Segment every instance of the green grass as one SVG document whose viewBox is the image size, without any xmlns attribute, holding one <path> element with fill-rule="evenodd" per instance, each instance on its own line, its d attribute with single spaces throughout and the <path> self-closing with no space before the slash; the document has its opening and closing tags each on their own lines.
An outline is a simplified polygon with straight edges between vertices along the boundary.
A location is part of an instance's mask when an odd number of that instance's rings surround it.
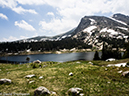
<svg viewBox="0 0 129 96">
<path fill-rule="evenodd" d="M 36 88 L 42 86 L 46 87 L 48 90 L 56 92 L 58 96 L 67 96 L 66 94 L 68 90 L 69 89 L 73 87 L 78 87 L 83 89 L 84 91 L 85 96 L 128 96 L 129 94 L 129 78 L 122 77 L 120 73 L 119 75 L 118 71 L 122 70 L 125 71 L 129 70 L 129 68 L 127 67 L 119 67 L 121 68 L 115 67 L 106 67 L 105 65 L 109 64 L 113 64 L 118 63 L 125 62 L 129 61 L 129 59 L 122 59 L 124 60 L 119 60 L 111 62 L 99 61 L 91 61 L 96 65 L 92 65 L 87 62 L 89 61 L 79 61 L 81 63 L 76 63 L 77 61 L 60 63 L 56 62 L 44 62 L 40 65 L 47 65 L 46 67 L 42 68 L 32 68 L 33 64 L 13 65 L 15 64 L 0 64 L 0 70 L 1 68 L 0 75 L 0 79 L 4 78 L 11 79 L 13 84 L 5 85 L 6 84 L 0 85 L 0 94 L 9 93 L 28 93 L 32 96 Z M 27 75 L 31 75 L 29 74 L 34 74 L 37 76 L 32 78 L 28 79 L 24 77 Z M 69 76 L 70 71 L 71 72 L 75 75 L 72 76 Z M 33 81 L 32 80 L 36 81 L 30 84 L 29 85 L 29 81 Z M 40 76 L 43 76 L 43 79 L 39 79 Z M 107 68 L 107 70 L 104 69 Z M 101 66 L 104 65 L 103 67 Z"/>
</svg>

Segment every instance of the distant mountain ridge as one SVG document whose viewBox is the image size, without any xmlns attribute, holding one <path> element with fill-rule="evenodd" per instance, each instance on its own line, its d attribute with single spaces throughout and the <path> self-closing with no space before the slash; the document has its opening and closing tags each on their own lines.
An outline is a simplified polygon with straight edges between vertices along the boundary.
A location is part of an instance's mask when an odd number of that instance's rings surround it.
<svg viewBox="0 0 129 96">
<path fill-rule="evenodd" d="M 75 28 L 63 34 L 51 37 L 44 36 L 40 36 L 33 38 L 26 39 L 24 40 L 20 40 L 20 42 L 30 42 L 47 41 L 58 41 L 64 39 L 70 38 L 74 39 L 78 39 L 89 45 L 93 45 L 91 46 L 101 49 L 102 47 L 103 42 L 105 42 L 109 44 L 116 44 L 120 46 L 123 46 L 124 43 L 129 41 L 129 16 L 128 16 L 118 13 L 119 14 L 115 14 L 111 17 L 99 16 L 86 16 L 82 18 L 78 26 Z"/>
<path fill-rule="evenodd" d="M 58 35 L 50 37 L 51 36 L 39 36 L 31 38 L 21 40 L 15 41 L 18 42 L 34 42 L 47 41 L 57 41 L 71 37 L 73 32 L 74 32 L 75 28 L 73 28 L 73 29 L 65 33 Z"/>
</svg>

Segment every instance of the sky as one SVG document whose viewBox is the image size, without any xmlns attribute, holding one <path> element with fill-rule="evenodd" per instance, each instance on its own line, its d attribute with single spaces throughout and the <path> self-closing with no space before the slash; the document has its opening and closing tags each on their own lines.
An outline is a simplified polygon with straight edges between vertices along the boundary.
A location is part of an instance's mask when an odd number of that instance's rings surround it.
<svg viewBox="0 0 129 96">
<path fill-rule="evenodd" d="M 84 16 L 90 16 L 94 15 L 99 16 L 105 16 L 109 17 L 116 13 L 121 13 L 127 15 L 129 15 L 129 7 L 128 9 L 129 4 L 129 0 L 0 0 L 0 42 L 9 42 L 17 40 L 26 39 L 31 37 L 42 36 L 53 36 L 61 34 L 66 32 L 76 27 Z"/>
</svg>

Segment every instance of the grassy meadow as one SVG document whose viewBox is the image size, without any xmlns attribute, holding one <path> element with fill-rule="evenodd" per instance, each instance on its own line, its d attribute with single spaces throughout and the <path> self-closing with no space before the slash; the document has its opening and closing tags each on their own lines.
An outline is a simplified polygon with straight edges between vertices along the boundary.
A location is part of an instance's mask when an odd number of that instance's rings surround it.
<svg viewBox="0 0 129 96">
<path fill-rule="evenodd" d="M 119 60 L 111 62 L 101 61 L 89 61 L 94 63 L 93 65 L 87 62 L 90 62 L 88 61 L 75 61 L 59 63 L 60 62 L 43 62 L 40 64 L 34 64 L 30 63 L 26 64 L 16 64 L 18 65 L 12 64 L 0 64 L 0 79 L 4 78 L 13 80 L 12 81 L 12 83 L 7 85 L 5 84 L 0 85 L 0 95 L 11 94 L 18 96 L 18 94 L 26 94 L 26 96 L 33 96 L 34 92 L 35 89 L 41 86 L 42 86 L 46 87 L 49 91 L 53 91 L 57 93 L 57 95 L 55 96 L 67 96 L 67 92 L 70 88 L 77 87 L 82 88 L 84 92 L 85 96 L 129 96 L 129 78 L 122 77 L 120 73 L 117 72 L 121 70 L 125 71 L 129 70 L 129 67 L 106 67 L 107 64 L 111 64 L 122 63 L 129 61 L 129 59 L 122 59 L 124 60 Z M 26 75 L 30 75 L 35 73 L 35 77 L 31 78 L 25 78 Z M 70 71 L 71 73 L 72 71 L 73 75 L 74 76 L 69 76 Z M 43 76 L 43 78 L 39 79 L 40 76 Z M 33 81 L 35 82 L 30 83 L 28 82 Z"/>
</svg>

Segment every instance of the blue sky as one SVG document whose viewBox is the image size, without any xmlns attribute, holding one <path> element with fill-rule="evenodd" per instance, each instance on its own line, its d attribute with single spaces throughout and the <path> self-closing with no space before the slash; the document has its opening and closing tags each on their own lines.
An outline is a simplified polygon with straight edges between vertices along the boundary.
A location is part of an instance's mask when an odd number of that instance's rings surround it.
<svg viewBox="0 0 129 96">
<path fill-rule="evenodd" d="M 129 7 L 128 9 L 129 4 L 129 0 L 0 0 L 0 42 L 13 41 L 15 40 L 24 39 L 37 36 L 54 36 L 68 31 L 76 27 L 79 23 L 82 17 L 92 15 L 99 15 L 108 16 L 108 17 L 116 13 L 121 13 L 127 15 L 129 15 Z"/>
</svg>

